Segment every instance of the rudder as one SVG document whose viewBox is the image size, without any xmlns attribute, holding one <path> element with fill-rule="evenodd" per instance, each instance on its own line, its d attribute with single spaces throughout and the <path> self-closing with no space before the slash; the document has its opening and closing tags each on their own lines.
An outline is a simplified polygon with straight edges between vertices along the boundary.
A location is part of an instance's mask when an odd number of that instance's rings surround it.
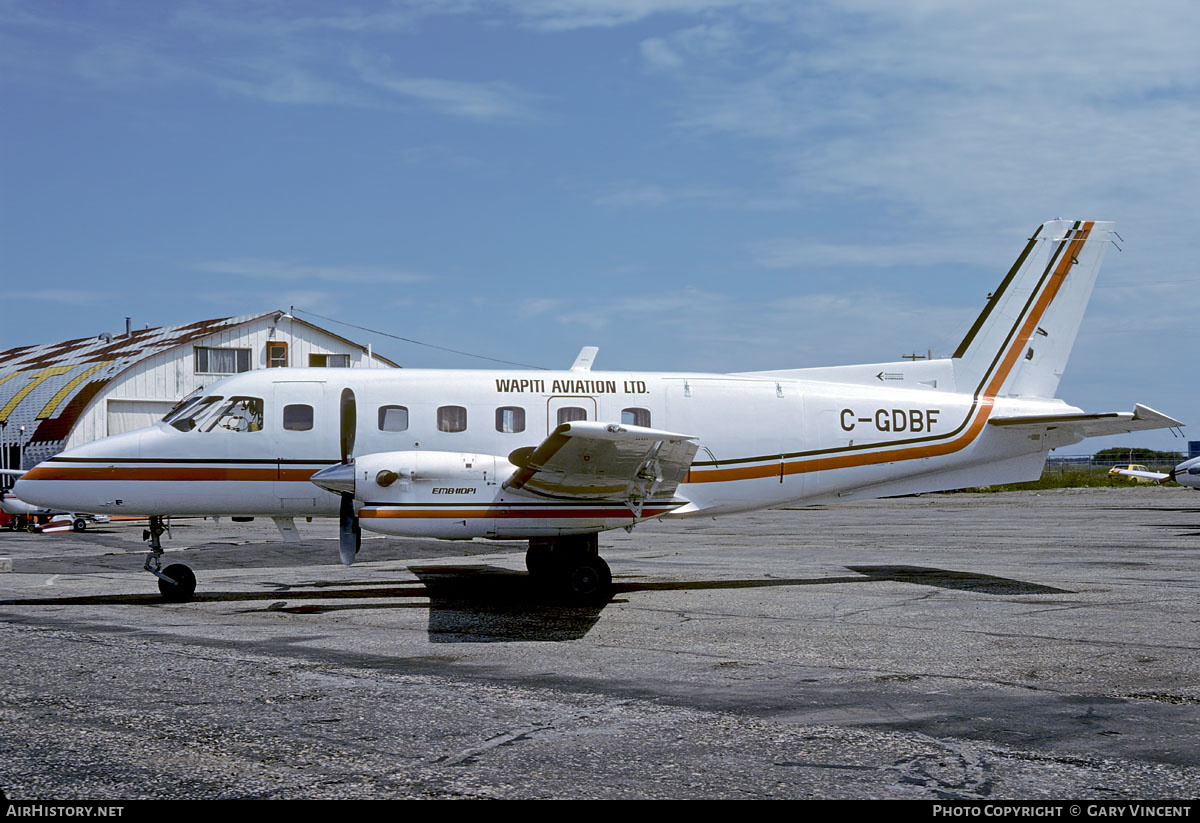
<svg viewBox="0 0 1200 823">
<path fill-rule="evenodd" d="M 1053 397 L 1072 348 L 1115 224 L 1109 222 L 1053 220 L 1040 225 L 952 357 L 958 390 L 971 390 L 989 396 L 1016 396 Z"/>
</svg>

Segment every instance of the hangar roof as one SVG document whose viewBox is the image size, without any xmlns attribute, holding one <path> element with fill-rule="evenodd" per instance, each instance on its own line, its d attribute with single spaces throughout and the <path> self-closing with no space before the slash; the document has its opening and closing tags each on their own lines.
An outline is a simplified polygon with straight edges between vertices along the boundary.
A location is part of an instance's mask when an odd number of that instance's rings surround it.
<svg viewBox="0 0 1200 823">
<path fill-rule="evenodd" d="M 283 312 L 269 312 L 199 321 L 190 324 L 135 330 L 128 334 L 82 338 L 55 343 L 19 347 L 0 352 L 0 424 L 25 427 L 32 432 L 26 443 L 61 441 L 69 435 L 75 422 L 98 392 L 115 377 L 136 363 L 165 351 L 238 326 Z M 365 351 L 365 347 L 294 317 L 294 321 L 341 339 L 349 345 Z M 4 442 L 14 442 L 16 434 L 10 429 Z M 396 366 L 385 358 L 373 355 L 377 360 Z"/>
</svg>

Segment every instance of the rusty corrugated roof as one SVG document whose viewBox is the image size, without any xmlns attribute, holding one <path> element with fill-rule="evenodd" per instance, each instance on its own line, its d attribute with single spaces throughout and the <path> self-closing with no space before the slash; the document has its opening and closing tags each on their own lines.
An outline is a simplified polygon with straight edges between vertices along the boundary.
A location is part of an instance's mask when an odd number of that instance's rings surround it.
<svg viewBox="0 0 1200 823">
<path fill-rule="evenodd" d="M 103 335 L 32 346 L 20 346 L 0 352 L 0 423 L 5 428 L 3 442 L 10 445 L 19 439 L 27 445 L 25 462 L 30 465 L 59 451 L 80 416 L 94 397 L 114 378 L 136 363 L 168 350 L 265 317 L 283 313 L 272 311 L 133 331 L 127 335 Z M 293 322 L 308 326 L 365 352 L 366 347 L 299 318 L 292 318 Z M 375 359 L 394 367 L 398 364 L 374 354 Z M 24 438 L 17 435 L 21 426 L 25 427 Z"/>
<path fill-rule="evenodd" d="M 115 377 L 139 361 L 222 330 L 251 322 L 272 313 L 264 313 L 212 319 L 183 325 L 136 330 L 127 335 L 105 335 L 30 346 L 16 347 L 0 353 L 0 422 L 4 427 L 4 443 L 25 442 L 26 463 L 30 464 L 58 452 L 80 416 L 94 397 Z M 19 433 L 22 426 L 26 429 L 23 438 Z"/>
<path fill-rule="evenodd" d="M 126 335 L 104 335 L 32 346 L 20 346 L 0 352 L 0 423 L 5 428 L 3 440 L 7 445 L 21 439 L 26 445 L 26 463 L 32 463 L 56 453 L 91 400 L 115 377 L 136 363 L 165 351 L 229 328 L 239 326 L 274 313 L 275 312 L 211 319 L 188 324 L 138 330 Z M 25 429 L 24 438 L 18 434 L 22 425 Z"/>
</svg>

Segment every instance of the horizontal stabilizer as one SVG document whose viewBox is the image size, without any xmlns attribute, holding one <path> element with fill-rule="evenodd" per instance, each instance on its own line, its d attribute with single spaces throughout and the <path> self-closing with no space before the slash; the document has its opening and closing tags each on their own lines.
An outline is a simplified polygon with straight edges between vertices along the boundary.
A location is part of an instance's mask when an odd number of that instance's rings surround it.
<svg viewBox="0 0 1200 823">
<path fill-rule="evenodd" d="M 1138 403 L 1132 413 L 1073 414 L 995 417 L 988 421 L 989 425 L 1033 431 L 1044 431 L 1061 430 L 1081 438 L 1122 434 L 1137 431 L 1180 427 L 1181 422 Z"/>
<path fill-rule="evenodd" d="M 521 449 L 508 457 L 517 468 L 504 484 L 506 490 L 559 498 L 619 501 L 639 501 L 670 498 L 686 475 L 698 446 L 690 436 L 642 427 L 589 421 L 560 424 L 541 444 L 531 450 Z"/>
</svg>

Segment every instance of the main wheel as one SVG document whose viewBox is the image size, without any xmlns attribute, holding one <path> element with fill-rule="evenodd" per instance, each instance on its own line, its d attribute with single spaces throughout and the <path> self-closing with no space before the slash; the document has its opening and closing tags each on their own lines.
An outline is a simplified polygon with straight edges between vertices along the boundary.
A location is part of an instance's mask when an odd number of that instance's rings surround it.
<svg viewBox="0 0 1200 823">
<path fill-rule="evenodd" d="M 191 600 L 196 587 L 196 577 L 190 568 L 183 564 L 170 564 L 163 570 L 163 574 L 176 582 L 171 584 L 159 577 L 159 588 L 163 598 L 169 602 L 185 602 Z"/>
<path fill-rule="evenodd" d="M 541 577 L 553 570 L 556 561 L 552 543 L 531 541 L 526 553 L 526 566 L 530 576 Z"/>
<path fill-rule="evenodd" d="M 78 532 L 82 532 L 86 530 L 87 524 L 86 520 L 82 518 L 75 518 L 72 523 L 72 527 L 73 531 Z"/>
<path fill-rule="evenodd" d="M 611 596 L 612 577 L 608 564 L 598 556 L 594 555 L 581 558 L 567 569 L 565 575 L 565 587 L 567 596 L 574 602 L 593 604 L 607 603 Z"/>
</svg>

